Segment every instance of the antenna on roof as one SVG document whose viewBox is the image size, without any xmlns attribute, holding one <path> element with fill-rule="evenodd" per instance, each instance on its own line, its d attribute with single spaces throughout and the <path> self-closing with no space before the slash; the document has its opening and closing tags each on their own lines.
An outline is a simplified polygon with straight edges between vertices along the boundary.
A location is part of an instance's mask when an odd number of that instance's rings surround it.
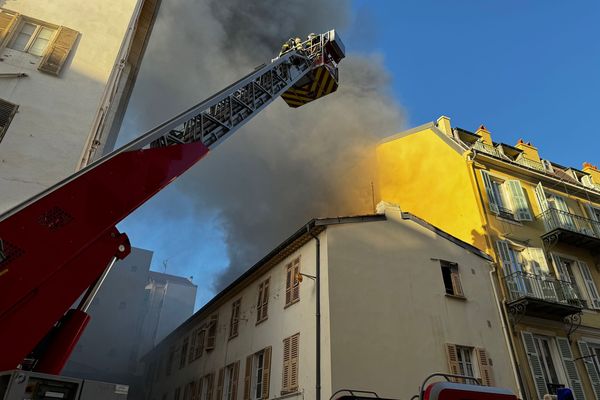
<svg viewBox="0 0 600 400">
<path fill-rule="evenodd" d="M 162 263 L 163 263 L 163 272 L 166 273 L 168 264 L 168 259 L 164 259 Z"/>
</svg>

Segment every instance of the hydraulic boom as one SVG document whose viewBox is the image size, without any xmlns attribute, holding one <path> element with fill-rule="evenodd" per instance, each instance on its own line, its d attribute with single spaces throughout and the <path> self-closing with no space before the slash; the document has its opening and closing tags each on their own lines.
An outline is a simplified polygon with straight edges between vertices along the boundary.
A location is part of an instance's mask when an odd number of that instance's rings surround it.
<svg viewBox="0 0 600 400">
<path fill-rule="evenodd" d="M 4 214 L 0 218 L 0 371 L 16 368 L 27 358 L 35 371 L 59 374 L 89 320 L 86 311 L 104 277 L 116 259 L 123 259 L 130 251 L 128 238 L 114 227 L 138 207 L 183 173 L 254 116 L 280 96 L 292 107 L 297 107 L 335 91 L 338 84 L 338 64 L 345 55 L 343 45 L 334 30 L 320 35 L 309 34 L 308 40 L 292 39 L 285 44 L 279 56 L 218 93 L 185 111 Z M 68 310 L 83 293 L 83 299 L 76 309 Z"/>
</svg>

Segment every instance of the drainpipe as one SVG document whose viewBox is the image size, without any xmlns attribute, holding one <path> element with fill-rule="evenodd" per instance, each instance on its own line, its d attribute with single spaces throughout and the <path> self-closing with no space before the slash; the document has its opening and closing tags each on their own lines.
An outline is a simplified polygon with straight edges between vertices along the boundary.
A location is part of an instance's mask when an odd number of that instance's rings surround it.
<svg viewBox="0 0 600 400">
<path fill-rule="evenodd" d="M 306 225 L 307 233 L 315 239 L 316 243 L 316 269 L 315 273 L 316 295 L 316 315 L 315 313 L 316 323 L 316 382 L 315 389 L 316 391 L 315 400 L 321 400 L 321 342 L 320 299 L 320 239 L 311 231 L 309 223 Z"/>
</svg>

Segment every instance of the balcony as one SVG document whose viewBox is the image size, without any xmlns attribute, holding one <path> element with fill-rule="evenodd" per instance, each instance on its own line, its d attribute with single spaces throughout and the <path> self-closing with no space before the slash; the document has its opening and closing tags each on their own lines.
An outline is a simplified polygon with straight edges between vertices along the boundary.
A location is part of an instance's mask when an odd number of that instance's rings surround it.
<svg viewBox="0 0 600 400">
<path fill-rule="evenodd" d="M 472 148 L 473 149 L 501 158 L 504 158 L 502 154 L 499 149 L 498 149 L 494 146 L 487 144 L 481 141 L 477 141 L 473 143 Z"/>
<path fill-rule="evenodd" d="M 562 320 L 566 317 L 581 312 L 585 305 L 579 294 L 578 289 L 575 285 L 569 282 L 557 280 L 548 276 L 540 276 L 523 272 L 516 272 L 505 277 L 504 280 L 508 295 L 506 303 L 510 313 L 517 314 L 521 314 L 555 320 Z"/>
<path fill-rule="evenodd" d="M 516 159 L 515 158 L 515 162 L 529 168 L 538 170 L 542 172 L 546 171 L 544 166 L 542 163 L 532 160 L 529 159 L 523 156 L 521 156 Z"/>
<path fill-rule="evenodd" d="M 596 221 L 574 214 L 568 212 L 551 208 L 535 218 L 538 220 L 542 220 L 545 227 L 545 232 L 541 237 L 545 242 L 550 244 L 563 243 L 581 247 L 591 250 L 596 251 L 600 250 L 600 223 Z"/>
</svg>

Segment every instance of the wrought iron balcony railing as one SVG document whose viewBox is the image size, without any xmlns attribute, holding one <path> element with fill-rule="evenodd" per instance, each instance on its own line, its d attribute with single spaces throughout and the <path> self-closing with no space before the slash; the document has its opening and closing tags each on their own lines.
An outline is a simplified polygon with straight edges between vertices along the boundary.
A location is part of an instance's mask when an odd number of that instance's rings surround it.
<svg viewBox="0 0 600 400">
<path fill-rule="evenodd" d="M 546 170 L 543 164 L 539 162 L 529 159 L 525 157 L 518 157 L 515 161 L 520 164 L 524 166 L 544 172 L 546 171 Z"/>
<path fill-rule="evenodd" d="M 556 209 L 551 208 L 536 217 L 536 219 L 543 221 L 547 233 L 557 229 L 563 229 L 569 231 L 578 233 L 596 238 L 600 238 L 600 223 L 596 221 L 574 214 Z"/>
<path fill-rule="evenodd" d="M 548 302 L 564 304 L 583 308 L 585 304 L 580 295 L 577 286 L 569 282 L 563 281 L 547 276 L 540 276 L 523 272 L 516 272 L 504 277 L 504 279 L 508 294 L 508 302 L 519 300 L 525 298 L 544 300 Z"/>
<path fill-rule="evenodd" d="M 493 146 L 485 143 L 481 141 L 477 141 L 473 143 L 472 148 L 500 158 L 504 157 L 500 150 Z"/>
</svg>

